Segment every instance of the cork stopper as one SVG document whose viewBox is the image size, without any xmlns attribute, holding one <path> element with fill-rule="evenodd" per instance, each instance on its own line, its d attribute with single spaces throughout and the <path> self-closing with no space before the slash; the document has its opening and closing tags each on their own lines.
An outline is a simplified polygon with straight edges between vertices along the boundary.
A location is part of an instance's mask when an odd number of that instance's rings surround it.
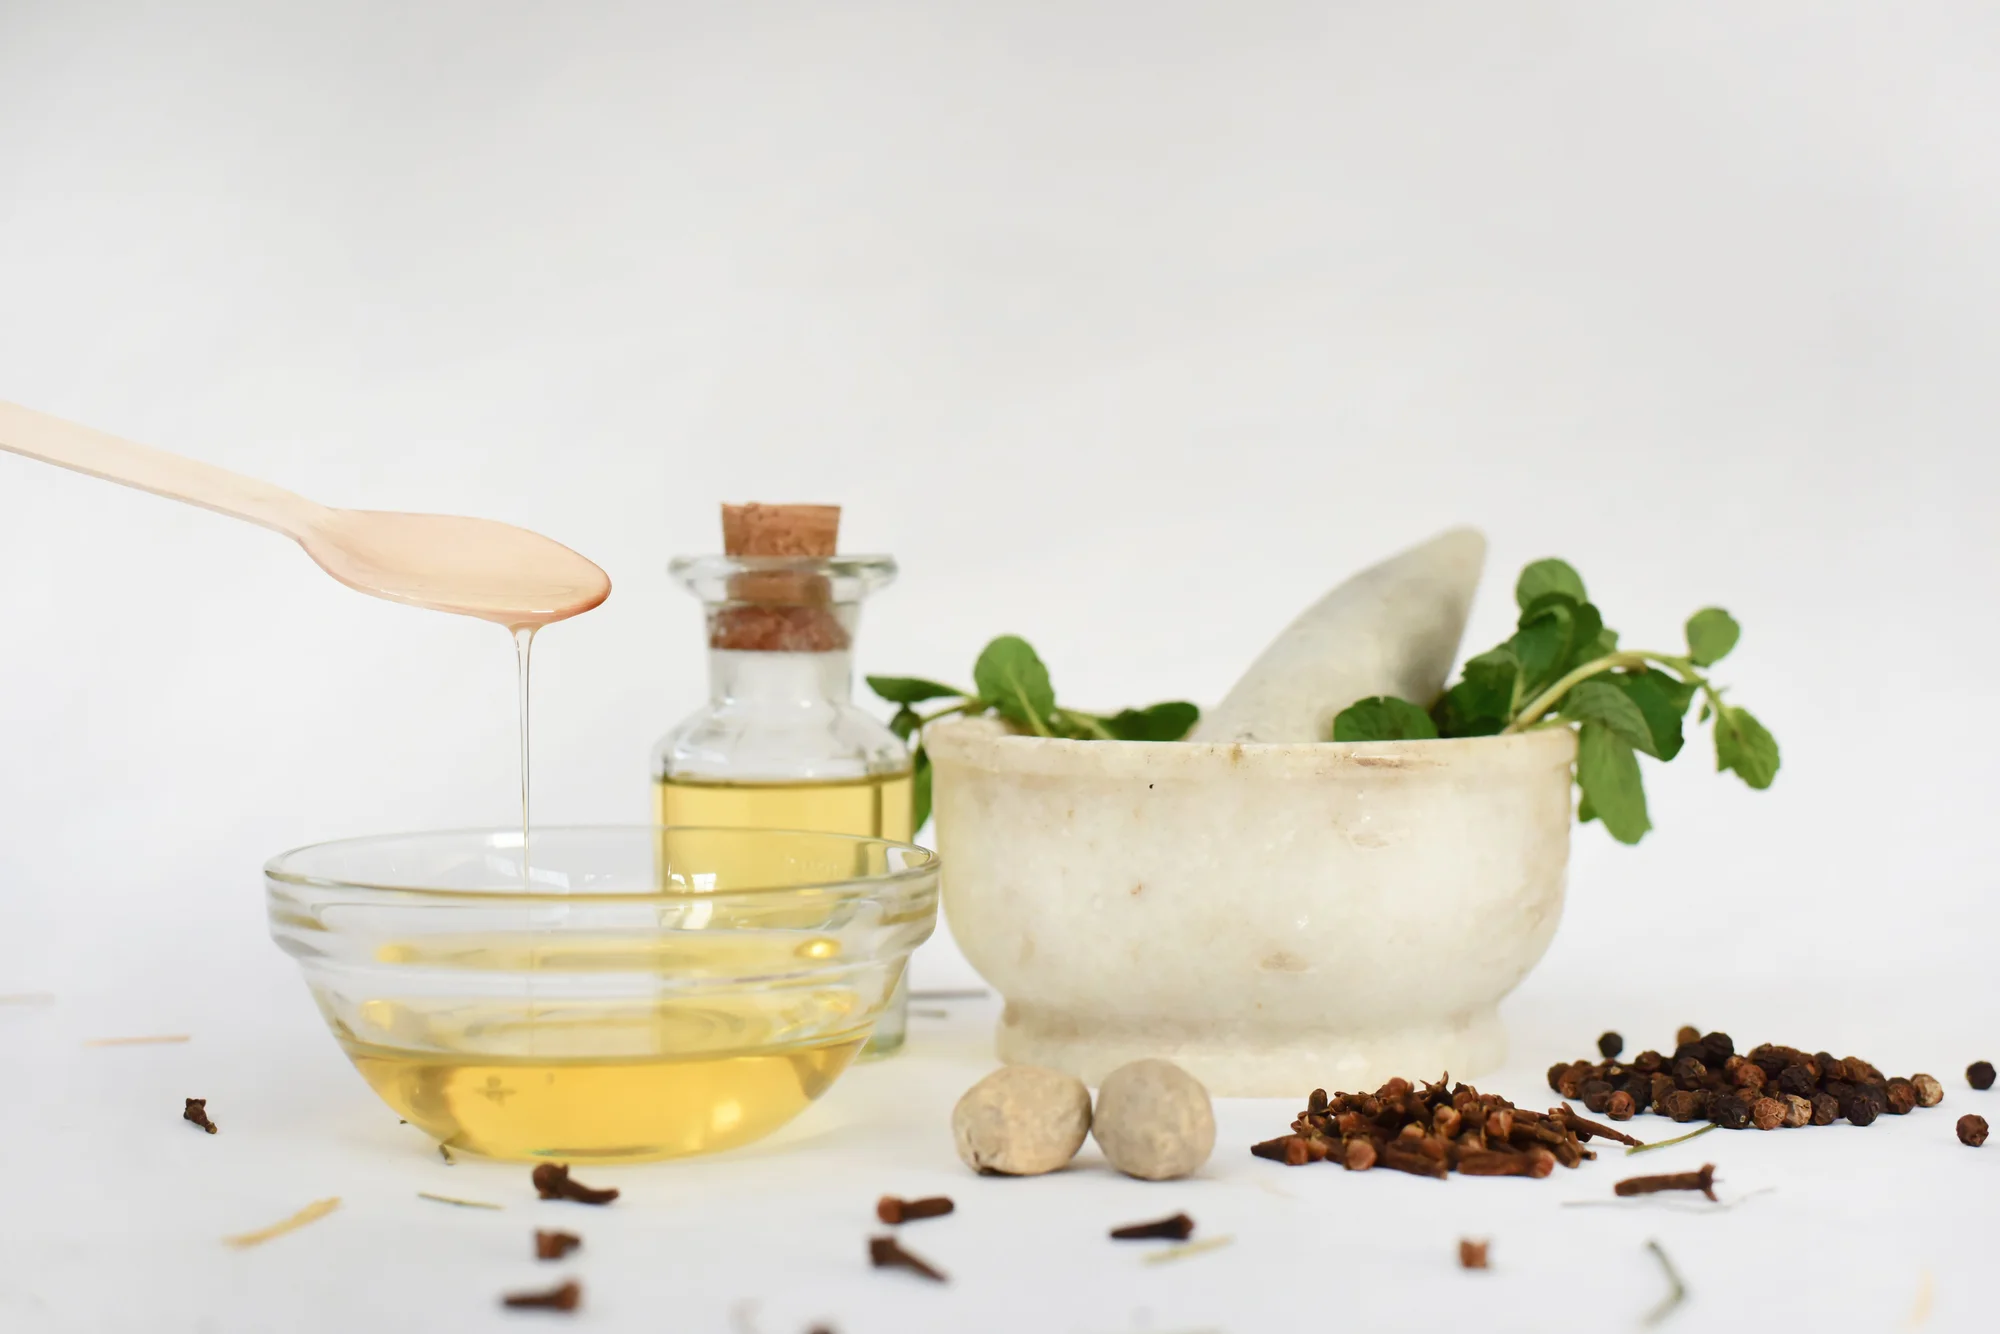
<svg viewBox="0 0 2000 1334">
<path fill-rule="evenodd" d="M 841 510 L 839 506 L 794 504 L 768 505 L 754 503 L 743 505 L 722 505 L 722 520 L 725 555 L 738 556 L 796 557 L 830 557 L 835 554 Z"/>
<path fill-rule="evenodd" d="M 712 617 L 709 640 L 713 648 L 739 651 L 824 652 L 847 649 L 850 637 L 831 608 L 831 584 L 825 575 L 808 570 L 775 569 L 744 572 L 731 577 L 728 588 L 730 603 Z M 830 558 L 836 553 L 840 507 L 824 505 L 769 505 L 753 503 L 721 506 L 725 555 L 740 557 L 792 558 L 802 561 Z"/>
</svg>

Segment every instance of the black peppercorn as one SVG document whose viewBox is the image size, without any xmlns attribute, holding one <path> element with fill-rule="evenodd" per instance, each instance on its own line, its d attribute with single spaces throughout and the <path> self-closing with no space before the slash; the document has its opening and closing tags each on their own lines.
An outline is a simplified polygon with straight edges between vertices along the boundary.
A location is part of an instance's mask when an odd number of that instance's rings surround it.
<svg viewBox="0 0 2000 1334">
<path fill-rule="evenodd" d="M 1664 1070 L 1668 1064 L 1666 1060 L 1659 1052 L 1649 1049 L 1641 1053 L 1633 1062 L 1633 1068 L 1641 1073 L 1652 1074 Z"/>
<path fill-rule="evenodd" d="M 1549 1088 L 1560 1095 L 1562 1091 L 1562 1078 L 1569 1068 L 1568 1063 L 1559 1063 L 1550 1067 L 1547 1073 L 1547 1080 Z"/>
<path fill-rule="evenodd" d="M 1992 1088 L 1995 1082 L 1995 1068 L 1990 1061 L 1980 1060 L 1967 1067 L 1966 1078 L 1972 1088 L 1983 1091 Z"/>
<path fill-rule="evenodd" d="M 1961 1142 L 1972 1147 L 1981 1147 L 1986 1140 L 1989 1132 L 1988 1124 L 1984 1118 L 1975 1114 L 1967 1114 L 1959 1119 L 1956 1125 L 1956 1132 Z"/>
<path fill-rule="evenodd" d="M 1670 1117 L 1673 1121 L 1683 1123 L 1694 1120 L 1699 1113 L 1696 1097 L 1692 1092 L 1677 1089 L 1670 1092 L 1662 1099 L 1655 1101 L 1657 1110 Z"/>
<path fill-rule="evenodd" d="M 1581 1087 L 1582 1102 L 1594 1115 L 1603 1113 L 1614 1088 L 1606 1081 L 1599 1079 L 1593 1079 L 1585 1082 Z"/>
<path fill-rule="evenodd" d="M 1700 1059 L 1691 1056 L 1676 1058 L 1673 1070 L 1673 1076 L 1677 1084 L 1684 1088 L 1690 1088 L 1700 1085 L 1707 1078 L 1708 1068 Z"/>
<path fill-rule="evenodd" d="M 1902 1078 L 1891 1078 L 1885 1088 L 1888 1112 L 1893 1115 L 1905 1115 L 1916 1107 L 1918 1100 L 1916 1089 L 1910 1080 Z"/>
<path fill-rule="evenodd" d="M 1780 1091 L 1787 1094 L 1810 1097 L 1815 1090 L 1815 1082 L 1802 1066 L 1794 1064 L 1785 1066 L 1778 1072 L 1776 1079 L 1777 1085 Z"/>
<path fill-rule="evenodd" d="M 1713 1068 L 1719 1067 L 1731 1056 L 1735 1054 L 1733 1042 L 1729 1035 L 1718 1031 L 1707 1034 L 1700 1041 L 1700 1045 L 1705 1049 L 1704 1062 Z"/>
<path fill-rule="evenodd" d="M 1735 1130 L 1747 1128 L 1752 1122 L 1751 1109 L 1743 1099 L 1732 1094 L 1724 1094 L 1714 1097 L 1710 1102 L 1707 1115 L 1716 1124 L 1725 1129 Z"/>
<path fill-rule="evenodd" d="M 1607 1031 L 1600 1036 L 1597 1043 L 1600 1053 L 1607 1061 L 1616 1059 L 1623 1050 L 1623 1040 L 1621 1035 L 1614 1031 Z"/>
<path fill-rule="evenodd" d="M 1873 1123 L 1887 1108 L 1887 1099 L 1871 1086 L 1856 1084 L 1841 1108 L 1851 1124 L 1864 1127 Z"/>
<path fill-rule="evenodd" d="M 1831 1125 L 1842 1114 L 1839 1100 L 1827 1093 L 1821 1092 L 1811 1096 L 1812 1110 L 1812 1124 L 1818 1126 Z"/>
</svg>

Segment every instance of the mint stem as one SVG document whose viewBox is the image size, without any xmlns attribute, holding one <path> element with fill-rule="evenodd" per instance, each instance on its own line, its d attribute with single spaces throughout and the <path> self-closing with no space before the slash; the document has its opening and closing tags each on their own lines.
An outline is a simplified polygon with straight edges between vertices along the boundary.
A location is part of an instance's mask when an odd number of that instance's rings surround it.
<svg viewBox="0 0 2000 1334">
<path fill-rule="evenodd" d="M 1706 681 L 1695 672 L 1687 659 L 1650 651 L 1619 651 L 1581 665 L 1564 676 L 1532 700 L 1502 730 L 1501 735 L 1515 734 L 1533 725 L 1558 704 L 1571 688 L 1597 674 L 1620 667 L 1645 667 L 1655 663 L 1671 668 L 1685 681 L 1708 688 Z"/>
</svg>

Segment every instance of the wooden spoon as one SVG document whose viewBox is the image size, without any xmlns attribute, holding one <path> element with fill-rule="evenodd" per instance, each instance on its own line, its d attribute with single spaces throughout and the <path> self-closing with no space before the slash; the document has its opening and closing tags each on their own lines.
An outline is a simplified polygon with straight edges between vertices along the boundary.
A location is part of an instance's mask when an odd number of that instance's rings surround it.
<svg viewBox="0 0 2000 1334">
<path fill-rule="evenodd" d="M 539 534 L 495 521 L 453 516 L 328 508 L 269 484 L 0 401 L 0 448 L 242 519 L 293 537 L 325 572 L 356 590 L 396 602 L 475 617 L 518 629 L 533 629 L 590 610 L 608 598 L 611 583 L 603 570 L 576 552 Z"/>
</svg>

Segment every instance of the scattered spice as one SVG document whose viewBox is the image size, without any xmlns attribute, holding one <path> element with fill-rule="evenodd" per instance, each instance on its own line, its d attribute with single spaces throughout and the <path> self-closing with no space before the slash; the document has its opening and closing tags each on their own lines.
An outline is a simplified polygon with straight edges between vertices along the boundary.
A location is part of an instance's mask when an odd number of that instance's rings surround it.
<svg viewBox="0 0 2000 1334">
<path fill-rule="evenodd" d="M 478 1201 L 425 1192 L 418 1192 L 417 1197 L 459 1207 L 499 1210 L 505 1208 L 501 1204 Z"/>
<path fill-rule="evenodd" d="M 1698 1190 L 1712 1202 L 1716 1200 L 1714 1189 L 1714 1164 L 1705 1164 L 1699 1171 L 1636 1177 L 1616 1182 L 1613 1193 L 1621 1197 L 1637 1196 L 1670 1191 Z"/>
<path fill-rule="evenodd" d="M 212 1135 L 218 1133 L 218 1128 L 209 1117 L 205 1110 L 207 1099 L 185 1098 L 184 1120 L 192 1123 Z"/>
<path fill-rule="evenodd" d="M 1976 1090 L 1984 1091 L 1992 1088 L 1995 1082 L 1995 1068 L 1990 1061 L 1980 1060 L 1969 1065 L 1966 1072 L 1967 1082 Z"/>
<path fill-rule="evenodd" d="M 582 1245 L 582 1239 L 575 1234 L 563 1231 L 549 1230 L 536 1230 L 535 1235 L 535 1253 L 537 1258 L 543 1260 L 560 1260 Z"/>
<path fill-rule="evenodd" d="M 34 992 L 32 993 L 15 993 L 0 995 L 0 1006 L 11 1005 L 36 1006 L 52 1004 L 55 1000 L 54 993 Z"/>
<path fill-rule="evenodd" d="M 1988 1137 L 1989 1129 L 1987 1121 L 1982 1117 L 1975 1114 L 1967 1114 L 1959 1119 L 1956 1126 L 1956 1133 L 1961 1142 L 1972 1147 L 1981 1147 Z"/>
<path fill-rule="evenodd" d="M 1562 1107 L 1538 1114 L 1465 1084 L 1449 1085 L 1449 1076 L 1418 1089 L 1404 1078 L 1391 1079 L 1373 1094 L 1313 1092 L 1289 1134 L 1251 1146 L 1253 1155 L 1295 1166 L 1330 1160 L 1356 1171 L 1380 1167 L 1443 1180 L 1454 1168 L 1464 1175 L 1547 1177 L 1558 1163 L 1571 1169 L 1596 1156 L 1583 1142 L 1595 1134 L 1634 1145 L 1638 1142 L 1607 1126 L 1584 1120 Z"/>
<path fill-rule="evenodd" d="M 1597 1046 L 1603 1058 L 1607 1060 L 1615 1060 L 1623 1050 L 1623 1037 L 1615 1031 L 1607 1031 L 1598 1038 Z"/>
<path fill-rule="evenodd" d="M 330 1197 L 313 1202 L 286 1219 L 261 1229 L 224 1237 L 224 1243 L 239 1249 L 248 1249 L 308 1225 L 326 1216 L 339 1207 L 341 1201 L 339 1197 Z"/>
<path fill-rule="evenodd" d="M 905 1222 L 947 1215 L 954 1211 L 954 1202 L 948 1197 L 927 1197 L 914 1200 L 907 1200 L 885 1195 L 879 1199 L 876 1209 L 877 1218 L 884 1224 L 897 1225 Z"/>
<path fill-rule="evenodd" d="M 88 1040 L 83 1045 L 94 1048 L 149 1045 L 162 1045 L 186 1043 L 191 1041 L 191 1035 L 183 1034 L 173 1034 L 101 1038 Z"/>
<path fill-rule="evenodd" d="M 620 1193 L 616 1188 L 596 1189 L 587 1187 L 571 1179 L 568 1166 L 564 1164 L 544 1163 L 533 1168 L 531 1179 L 540 1197 L 545 1200 L 563 1199 L 590 1205 L 605 1205 L 617 1199 Z"/>
<path fill-rule="evenodd" d="M 1193 1234 L 1195 1224 L 1187 1214 L 1180 1213 L 1170 1217 L 1146 1223 L 1128 1225 L 1112 1229 L 1109 1234 L 1112 1239 L 1130 1240 L 1162 1239 L 1176 1241 L 1185 1241 Z"/>
<path fill-rule="evenodd" d="M 938 1283 L 948 1282 L 947 1276 L 930 1264 L 901 1247 L 893 1236 L 885 1235 L 871 1238 L 869 1242 L 870 1263 L 876 1268 L 896 1267 L 908 1269 L 922 1277 Z"/>
<path fill-rule="evenodd" d="M 1668 1296 L 1642 1319 L 1645 1326 L 1657 1325 L 1668 1317 L 1686 1299 L 1687 1293 L 1685 1285 L 1669 1258 L 1657 1241 L 1649 1239 L 1646 1245 L 1658 1259 L 1670 1286 Z"/>
<path fill-rule="evenodd" d="M 1155 1264 L 1178 1260 L 1222 1248 L 1234 1243 L 1233 1235 L 1225 1234 L 1169 1248 L 1155 1250 L 1142 1257 L 1146 1264 Z"/>
<path fill-rule="evenodd" d="M 447 1145 L 440 1141 L 437 1146 L 440 1155 L 445 1164 L 455 1166 L 455 1160 Z"/>
<path fill-rule="evenodd" d="M 504 1295 L 502 1299 L 503 1306 L 513 1309 L 544 1309 L 568 1313 L 577 1310 L 581 1303 L 582 1291 L 580 1284 L 573 1279 L 545 1291 L 512 1293 Z"/>
<path fill-rule="evenodd" d="M 1885 1114 L 1899 1115 L 1942 1101 L 1942 1087 L 1929 1075 L 1889 1078 L 1868 1061 L 1767 1043 L 1740 1055 L 1728 1034 L 1683 1027 L 1672 1055 L 1648 1050 L 1625 1062 L 1610 1054 L 1600 1061 L 1580 1060 L 1550 1067 L 1547 1082 L 1558 1094 L 1618 1121 L 1647 1110 L 1683 1123 L 1702 1119 L 1722 1128 L 1768 1130 L 1830 1124 L 1842 1118 L 1863 1127 Z"/>
<path fill-rule="evenodd" d="M 1459 1242 L 1459 1261 L 1461 1268 L 1469 1270 L 1485 1270 L 1489 1268 L 1488 1257 L 1489 1242 L 1463 1239 Z"/>
</svg>

